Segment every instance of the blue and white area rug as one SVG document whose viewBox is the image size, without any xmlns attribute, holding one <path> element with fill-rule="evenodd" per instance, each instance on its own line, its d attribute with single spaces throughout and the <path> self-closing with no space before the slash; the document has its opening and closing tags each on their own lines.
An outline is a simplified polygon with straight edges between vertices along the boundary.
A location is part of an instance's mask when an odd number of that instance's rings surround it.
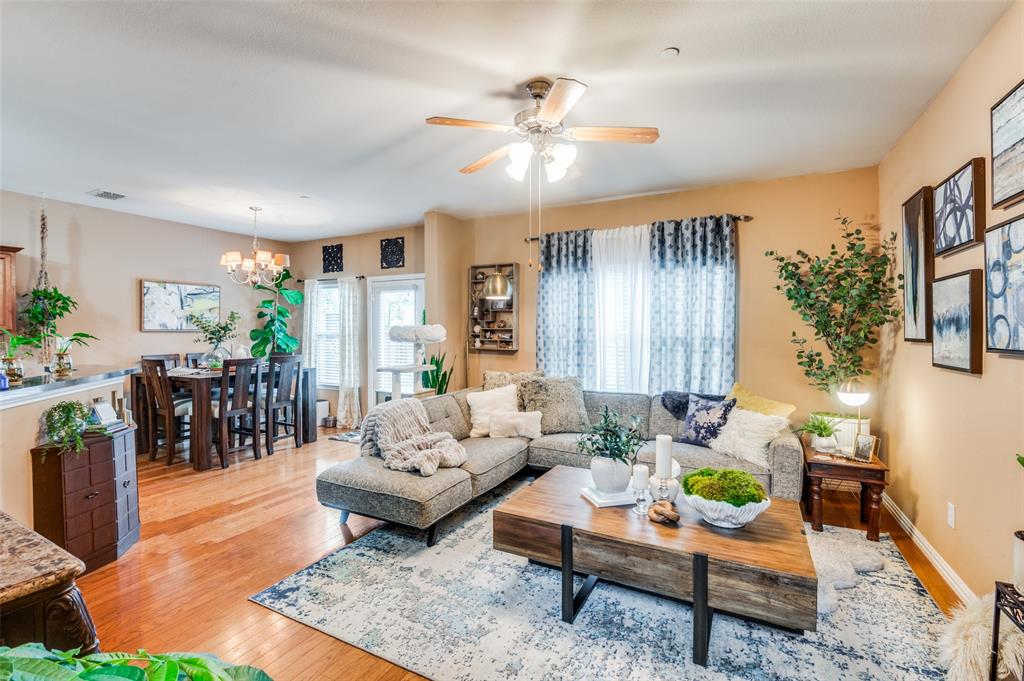
<svg viewBox="0 0 1024 681">
<path fill-rule="evenodd" d="M 465 508 L 442 525 L 437 545 L 426 548 L 423 533 L 389 526 L 375 531 L 252 597 L 252 601 L 435 681 L 554 680 L 816 680 L 911 680 L 943 678 L 936 642 L 945 619 L 887 535 L 876 547 L 888 563 L 883 571 L 861 575 L 856 586 L 839 592 L 839 607 L 830 615 L 819 616 L 818 631 L 801 636 L 719 614 L 714 616 L 708 668 L 697 667 L 691 660 L 692 612 L 688 605 L 601 582 L 572 626 L 560 620 L 560 572 L 492 549 L 491 509 L 523 482 L 509 482 Z M 866 543 L 863 532 L 827 527 L 824 540 Z"/>
</svg>

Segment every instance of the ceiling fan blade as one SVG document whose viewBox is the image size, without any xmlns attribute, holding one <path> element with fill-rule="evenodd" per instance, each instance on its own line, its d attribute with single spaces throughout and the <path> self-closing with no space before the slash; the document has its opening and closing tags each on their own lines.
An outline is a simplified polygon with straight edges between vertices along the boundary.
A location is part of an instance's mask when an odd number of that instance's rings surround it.
<svg viewBox="0 0 1024 681">
<path fill-rule="evenodd" d="M 495 123 L 465 119 L 444 117 L 432 117 L 425 120 L 426 124 L 459 127 L 466 127 L 501 132 L 512 132 L 513 129 L 509 126 Z"/>
<path fill-rule="evenodd" d="M 509 151 L 509 145 L 505 145 L 493 151 L 474 162 L 460 169 L 459 172 L 465 174 L 473 173 L 495 162 L 508 155 Z"/>
<path fill-rule="evenodd" d="M 546 122 L 555 124 L 559 123 L 585 93 L 587 86 L 581 82 L 573 79 L 557 78 L 544 99 L 538 118 Z"/>
<path fill-rule="evenodd" d="M 647 144 L 655 142 L 660 136 L 658 129 L 651 127 L 586 126 L 567 128 L 562 135 L 567 139 L 578 141 L 613 142 Z"/>
</svg>

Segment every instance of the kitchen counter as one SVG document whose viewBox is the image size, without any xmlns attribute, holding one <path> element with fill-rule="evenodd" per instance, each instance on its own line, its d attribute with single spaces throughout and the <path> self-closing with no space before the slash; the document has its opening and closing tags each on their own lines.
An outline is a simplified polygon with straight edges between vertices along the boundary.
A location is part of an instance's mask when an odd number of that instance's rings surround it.
<svg viewBox="0 0 1024 681">
<path fill-rule="evenodd" d="M 0 410 L 7 409 L 37 401 L 77 392 L 106 384 L 120 384 L 134 369 L 97 365 L 85 365 L 76 368 L 71 377 L 61 379 L 57 379 L 48 374 L 26 377 L 21 385 L 11 387 L 7 390 L 0 392 Z"/>
</svg>

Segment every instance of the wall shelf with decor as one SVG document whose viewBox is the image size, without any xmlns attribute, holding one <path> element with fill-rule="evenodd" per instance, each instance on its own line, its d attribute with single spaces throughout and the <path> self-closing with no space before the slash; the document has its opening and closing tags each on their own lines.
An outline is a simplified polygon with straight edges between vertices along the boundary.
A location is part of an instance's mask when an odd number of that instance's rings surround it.
<svg viewBox="0 0 1024 681">
<path fill-rule="evenodd" d="M 480 352 L 515 353 L 519 348 L 519 263 L 476 264 L 469 268 L 469 303 L 468 326 L 469 352 Z M 511 287 L 511 297 L 506 300 L 485 299 L 482 295 L 487 276 L 496 273 L 504 274 L 508 279 Z"/>
</svg>

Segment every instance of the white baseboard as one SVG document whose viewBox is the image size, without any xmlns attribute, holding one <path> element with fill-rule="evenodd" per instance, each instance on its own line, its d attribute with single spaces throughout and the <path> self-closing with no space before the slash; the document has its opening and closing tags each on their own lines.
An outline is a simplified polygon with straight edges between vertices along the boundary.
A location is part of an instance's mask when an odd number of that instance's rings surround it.
<svg viewBox="0 0 1024 681">
<path fill-rule="evenodd" d="M 964 604 L 977 600 L 977 596 L 916 527 L 909 518 L 887 494 L 883 493 L 882 502 L 896 520 L 901 527 L 911 538 L 957 595 Z"/>
</svg>

